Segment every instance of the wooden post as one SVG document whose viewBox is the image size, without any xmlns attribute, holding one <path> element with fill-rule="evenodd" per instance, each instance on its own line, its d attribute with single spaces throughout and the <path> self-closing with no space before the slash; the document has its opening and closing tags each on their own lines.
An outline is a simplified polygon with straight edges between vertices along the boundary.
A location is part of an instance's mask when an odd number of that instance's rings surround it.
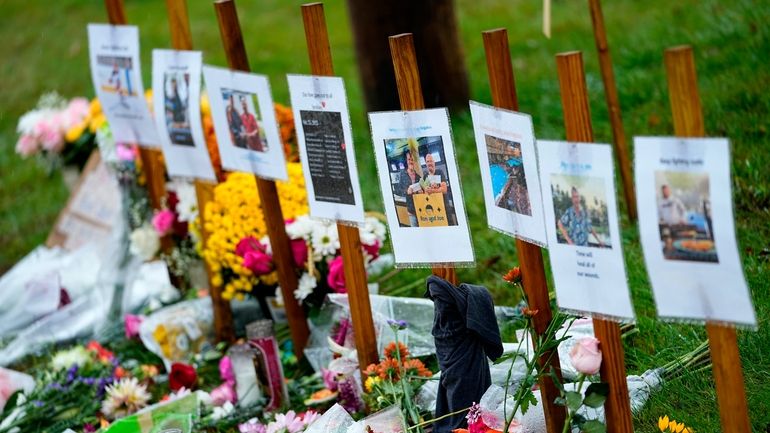
<svg viewBox="0 0 770 433">
<path fill-rule="evenodd" d="M 229 301 L 222 298 L 221 287 L 216 287 L 211 283 L 213 274 L 204 259 L 204 264 L 208 278 L 210 294 L 212 301 L 215 334 L 217 341 L 232 342 L 235 338 L 231 307 Z M 173 48 L 179 50 L 192 50 L 193 46 L 188 16 L 186 0 L 166 0 L 170 30 Z M 205 227 L 205 208 L 207 203 L 213 200 L 215 183 L 203 181 L 196 179 L 194 183 L 196 194 L 201 232 L 202 244 L 207 245 L 209 234 Z"/>
<path fill-rule="evenodd" d="M 363 372 L 369 364 L 378 362 L 379 356 L 369 296 L 367 277 L 360 239 L 359 228 L 337 223 L 344 266 L 344 272 L 360 370 Z M 302 11 L 311 69 L 313 75 L 334 76 L 334 71 L 324 12 L 323 3 L 310 3 L 302 6 Z"/>
<path fill-rule="evenodd" d="M 636 200 L 633 175 L 631 169 L 625 132 L 623 127 L 618 95 L 606 33 L 600 0 L 589 0 L 589 5 L 593 26 L 594 36 L 599 58 L 600 69 L 605 90 L 605 94 L 613 135 L 614 150 L 621 177 L 626 207 L 629 218 L 633 223 L 637 218 Z"/>
<path fill-rule="evenodd" d="M 722 427 L 721 431 L 727 433 L 747 433 L 751 431 L 746 394 L 740 356 L 737 343 L 737 334 L 734 328 L 722 326 L 714 323 L 707 323 L 706 327 L 711 351 L 711 356 Z M 705 129 L 700 98 L 698 92 L 695 65 L 692 48 L 687 45 L 666 49 L 664 56 L 675 134 L 680 137 L 705 137 Z"/>
<path fill-rule="evenodd" d="M 160 209 L 162 203 L 162 199 L 165 195 L 165 171 L 162 159 L 162 152 L 158 149 L 139 146 L 139 154 L 145 176 L 147 189 L 152 209 Z M 123 0 L 105 0 L 109 23 L 113 25 L 123 25 L 127 24 L 127 20 Z"/>
<path fill-rule="evenodd" d="M 398 91 L 401 109 L 406 111 L 415 110 L 420 110 L 425 108 L 412 33 L 404 33 L 388 37 Z M 453 284 L 457 285 L 457 279 L 455 269 L 450 267 L 433 267 L 432 271 L 434 275 L 438 276 Z"/>
<path fill-rule="evenodd" d="M 594 318 L 593 323 L 595 336 L 600 342 L 603 359 L 600 371 L 602 381 L 609 384 L 610 391 L 604 405 L 607 433 L 622 433 L 633 432 L 633 426 L 624 359 L 624 352 L 620 335 L 620 329 L 618 323 Z M 594 142 L 584 72 L 582 56 L 581 52 L 567 52 L 556 56 L 566 135 L 567 140 L 574 142 Z"/>
<path fill-rule="evenodd" d="M 537 344 L 537 335 L 541 335 L 545 332 L 552 320 L 552 314 L 542 254 L 539 246 L 517 239 L 516 243 L 522 274 L 522 285 L 526 293 L 529 307 L 537 312 L 532 318 L 534 329 L 532 337 L 533 346 Z M 497 107 L 512 110 L 519 109 L 506 29 L 503 28 L 482 32 L 493 104 Z M 561 433 L 566 417 L 566 408 L 554 402 L 561 395 L 550 374 L 541 378 L 540 389 L 548 433 Z M 551 350 L 544 353 L 539 360 L 539 366 L 547 371 L 551 369 L 562 382 L 560 363 L 557 351 Z"/>
<path fill-rule="evenodd" d="M 299 357 L 301 357 L 309 335 L 309 329 L 302 307 L 295 298 L 294 293 L 298 286 L 298 281 L 290 245 L 290 241 L 286 233 L 284 219 L 277 192 L 275 182 L 255 176 L 258 192 L 273 253 L 273 258 L 277 268 L 279 285 L 282 293 L 295 353 Z M 249 73 L 250 69 L 235 5 L 234 0 L 218 0 L 214 2 L 221 37 L 230 68 Z"/>
</svg>

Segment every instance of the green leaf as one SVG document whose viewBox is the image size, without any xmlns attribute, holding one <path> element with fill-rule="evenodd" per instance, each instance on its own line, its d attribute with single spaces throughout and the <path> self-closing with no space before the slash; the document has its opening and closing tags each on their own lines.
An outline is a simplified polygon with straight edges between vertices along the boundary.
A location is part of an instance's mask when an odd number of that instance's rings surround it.
<svg viewBox="0 0 770 433">
<path fill-rule="evenodd" d="M 598 420 L 590 420 L 585 422 L 582 426 L 582 433 L 606 433 L 606 426 Z"/>
<path fill-rule="evenodd" d="M 593 408 L 597 408 L 603 405 L 604 401 L 605 401 L 610 389 L 609 384 L 601 382 L 603 383 L 591 383 L 587 388 L 585 392 L 585 398 L 584 403 L 585 405 Z"/>
<path fill-rule="evenodd" d="M 568 391 L 566 395 L 567 406 L 570 411 L 574 412 L 578 410 L 582 404 L 583 398 L 581 394 L 577 392 L 573 391 Z"/>
</svg>

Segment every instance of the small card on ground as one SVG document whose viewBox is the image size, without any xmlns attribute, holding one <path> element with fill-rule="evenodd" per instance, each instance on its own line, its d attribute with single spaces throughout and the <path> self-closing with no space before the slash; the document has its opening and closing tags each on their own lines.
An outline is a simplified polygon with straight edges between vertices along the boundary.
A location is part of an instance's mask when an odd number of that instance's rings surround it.
<svg viewBox="0 0 770 433">
<path fill-rule="evenodd" d="M 364 212 L 357 169 L 345 89 L 343 79 L 338 77 L 287 75 L 298 140 L 299 153 L 303 167 L 311 217 L 358 223 L 364 223 Z"/>
<path fill-rule="evenodd" d="M 544 206 L 546 230 L 558 304 L 560 308 L 589 315 L 624 321 L 634 320 L 634 315 L 627 282 L 619 230 L 611 147 L 604 144 L 574 143 L 555 141 L 538 141 L 537 145 Z"/>
<path fill-rule="evenodd" d="M 727 139 L 718 138 L 634 137 L 636 153 L 635 171 L 641 240 L 659 316 L 668 319 L 728 322 L 756 327 L 756 318 L 748 288 L 744 276 L 735 235 L 731 188 L 729 143 Z"/>
<path fill-rule="evenodd" d="M 210 103 L 213 120 L 223 168 L 229 170 L 253 173 L 263 178 L 278 180 L 288 180 L 283 146 L 278 127 L 268 80 L 266 76 L 203 65 L 203 72 Z"/>
<path fill-rule="evenodd" d="M 136 143 L 149 147 L 157 147 L 160 142 L 145 98 L 141 75 L 138 30 L 137 26 L 117 26 L 102 24 L 88 24 L 90 62 L 92 78 L 95 90 L 103 111 L 108 119 L 113 136 L 117 142 Z"/>
<path fill-rule="evenodd" d="M 470 105 L 480 166 L 488 224 L 492 228 L 531 243 L 543 246 L 547 243 L 543 218 L 543 212 L 532 121 L 529 115 L 498 108 L 471 101 Z"/>
<path fill-rule="evenodd" d="M 474 256 L 451 135 L 448 113 L 445 108 L 427 110 L 369 113 L 369 117 L 385 210 L 391 234 L 396 265 L 400 267 L 446 264 L 469 265 L 474 264 Z"/>
<path fill-rule="evenodd" d="M 154 49 L 153 54 L 153 100 L 155 120 L 160 138 L 166 166 L 170 176 L 187 177 L 215 181 L 216 177 L 207 148 L 201 122 L 200 101 L 202 54 L 198 51 L 183 51 Z"/>
</svg>

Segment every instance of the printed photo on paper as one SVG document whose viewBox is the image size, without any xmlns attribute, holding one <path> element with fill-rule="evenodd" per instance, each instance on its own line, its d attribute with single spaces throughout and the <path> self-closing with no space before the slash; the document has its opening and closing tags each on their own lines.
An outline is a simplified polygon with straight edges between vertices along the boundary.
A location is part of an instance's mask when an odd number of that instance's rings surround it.
<svg viewBox="0 0 770 433">
<path fill-rule="evenodd" d="M 253 173 L 261 177 L 274 180 L 286 180 L 288 176 L 285 163 L 285 157 L 278 127 L 268 80 L 266 76 L 204 65 L 203 74 L 211 106 L 212 116 L 223 168 L 227 170 Z"/>
<path fill-rule="evenodd" d="M 730 170 L 731 160 L 728 139 L 717 138 L 634 137 L 635 147 L 645 151 L 635 157 L 635 175 L 640 235 L 646 264 L 659 316 L 667 320 L 713 321 L 756 326 L 756 316 L 744 274 L 735 233 Z"/>
<path fill-rule="evenodd" d="M 554 141 L 537 141 L 541 190 L 549 195 L 544 206 L 545 220 L 551 266 L 553 273 L 558 305 L 562 310 L 619 321 L 633 321 L 634 315 L 627 280 L 620 236 L 614 179 L 613 159 L 611 147 L 605 144 L 577 143 Z"/>
<path fill-rule="evenodd" d="M 471 100 L 470 106 L 480 167 L 488 225 L 492 228 L 533 244 L 545 246 L 547 241 L 543 219 L 543 210 L 532 120 L 529 115 L 482 104 Z"/>
<path fill-rule="evenodd" d="M 714 241 L 710 195 L 709 190 L 709 175 L 705 172 L 698 172 L 692 173 L 660 170 L 655 172 L 655 188 L 658 192 L 657 207 L 661 243 L 664 257 L 668 260 L 681 260 L 711 262 L 718 263 L 718 258 Z"/>
<path fill-rule="evenodd" d="M 197 51 L 181 51 L 155 49 L 153 53 L 153 104 L 156 108 L 154 113 L 168 174 L 173 177 L 191 178 L 215 181 L 216 177 L 206 143 L 201 121 L 200 106 L 202 54 Z"/>
<path fill-rule="evenodd" d="M 112 134 L 116 141 L 141 144 L 150 147 L 156 147 L 160 144 L 150 111 L 144 96 L 139 55 L 138 29 L 134 26 L 115 26 L 103 24 L 88 24 L 90 64 L 93 84 L 103 110 L 109 121 Z"/>
<path fill-rule="evenodd" d="M 609 226 L 609 218 L 607 206 L 607 190 L 603 178 L 583 176 L 552 174 L 550 188 L 556 222 L 556 229 L 557 241 L 562 244 L 586 247 L 603 248 L 612 248 Z"/>
<path fill-rule="evenodd" d="M 452 142 L 448 114 L 445 108 L 414 111 L 369 113 L 370 122 L 381 188 L 397 266 L 429 266 L 433 264 L 451 264 L 460 265 L 473 263 L 474 259 L 472 244 L 463 201 L 456 159 Z"/>
<path fill-rule="evenodd" d="M 320 218 L 359 224 L 364 222 L 364 212 L 357 169 L 344 81 L 338 77 L 299 75 L 288 74 L 288 81 L 298 140 L 298 148 L 305 178 L 311 216 Z"/>
<path fill-rule="evenodd" d="M 457 226 L 457 219 L 452 192 L 447 174 L 449 169 L 444 154 L 444 144 L 441 136 L 385 139 L 384 144 L 390 178 L 390 186 L 393 203 L 399 216 L 399 226 L 404 227 L 424 227 Z"/>
</svg>

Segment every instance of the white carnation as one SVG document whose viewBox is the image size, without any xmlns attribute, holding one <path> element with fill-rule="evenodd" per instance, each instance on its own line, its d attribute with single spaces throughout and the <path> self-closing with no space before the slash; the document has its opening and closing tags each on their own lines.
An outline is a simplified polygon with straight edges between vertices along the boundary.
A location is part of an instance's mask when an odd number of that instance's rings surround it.
<svg viewBox="0 0 770 433">
<path fill-rule="evenodd" d="M 151 260 L 157 253 L 160 247 L 160 240 L 154 228 L 148 225 L 143 225 L 133 231 L 130 235 L 130 252 L 145 261 Z"/>
<path fill-rule="evenodd" d="M 294 295 L 297 300 L 301 302 L 311 294 L 312 294 L 317 285 L 317 281 L 316 278 L 308 273 L 304 273 L 301 277 L 298 282 L 298 288 L 294 291 Z"/>
</svg>

